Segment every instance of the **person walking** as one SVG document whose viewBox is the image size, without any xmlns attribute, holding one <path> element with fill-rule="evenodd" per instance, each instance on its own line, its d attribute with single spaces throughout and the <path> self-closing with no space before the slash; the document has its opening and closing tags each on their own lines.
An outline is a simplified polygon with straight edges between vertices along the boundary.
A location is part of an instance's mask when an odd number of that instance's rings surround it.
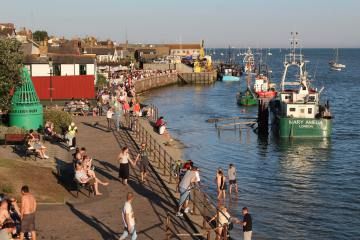
<svg viewBox="0 0 360 240">
<path fill-rule="evenodd" d="M 234 165 L 233 164 L 229 164 L 228 172 L 229 186 L 229 193 L 231 196 L 232 190 L 232 188 L 235 187 L 235 192 L 238 193 L 238 187 L 236 179 L 236 169 Z"/>
<path fill-rule="evenodd" d="M 112 118 L 114 113 L 112 107 L 109 107 L 109 108 L 106 114 L 107 120 L 107 124 L 109 132 L 112 128 L 111 126 L 112 124 Z"/>
<path fill-rule="evenodd" d="M 119 177 L 124 185 L 127 185 L 127 183 L 129 176 L 129 161 L 134 167 L 136 163 L 137 162 L 133 162 L 130 157 L 129 154 L 129 150 L 127 146 L 123 147 L 119 155 L 118 156 L 118 160 L 120 164 L 119 169 Z"/>
<path fill-rule="evenodd" d="M 188 213 L 189 211 L 188 205 L 190 197 L 190 192 L 192 188 L 193 185 L 197 185 L 200 181 L 200 177 L 199 172 L 197 167 L 193 167 L 191 168 L 192 169 L 187 171 L 182 179 L 179 184 L 179 190 L 180 194 L 178 211 L 175 215 L 182 218 L 183 214 L 180 210 L 184 209 L 184 213 Z"/>
<path fill-rule="evenodd" d="M 122 109 L 122 105 L 116 98 L 113 105 L 114 110 L 113 117 L 114 115 L 116 130 L 119 131 L 120 129 L 121 115 L 123 110 Z"/>
<path fill-rule="evenodd" d="M 34 197 L 30 192 L 29 187 L 25 185 L 21 189 L 21 196 L 22 194 L 21 203 L 21 208 L 20 213 L 21 219 L 21 223 L 20 240 L 24 240 L 24 234 L 27 232 L 31 232 L 32 240 L 36 240 L 35 223 L 35 214 L 37 205 L 36 201 Z"/>
<path fill-rule="evenodd" d="M 243 207 L 242 212 L 243 216 L 243 220 L 241 222 L 240 220 L 236 222 L 243 226 L 243 230 L 244 238 L 242 239 L 247 240 L 251 240 L 252 236 L 252 218 L 247 207 Z"/>
<path fill-rule="evenodd" d="M 135 165 L 140 158 L 139 166 L 141 175 L 141 182 L 144 183 L 146 179 L 147 174 L 149 165 L 148 153 L 148 149 L 146 148 L 146 144 L 143 142 L 141 145 L 140 151 L 139 152 L 135 161 Z"/>
<path fill-rule="evenodd" d="M 134 198 L 134 196 L 132 192 L 128 192 L 127 196 L 127 200 L 124 205 L 122 212 L 122 218 L 124 226 L 124 231 L 119 240 L 123 240 L 127 238 L 130 234 L 131 240 L 135 240 L 137 239 L 137 235 L 135 227 L 135 219 L 134 212 L 132 207 L 132 203 Z"/>
</svg>

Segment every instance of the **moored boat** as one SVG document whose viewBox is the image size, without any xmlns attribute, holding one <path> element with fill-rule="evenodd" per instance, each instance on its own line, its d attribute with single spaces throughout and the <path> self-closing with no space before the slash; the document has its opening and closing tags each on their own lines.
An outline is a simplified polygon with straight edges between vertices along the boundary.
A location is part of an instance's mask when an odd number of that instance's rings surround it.
<svg viewBox="0 0 360 240">
<path fill-rule="evenodd" d="M 340 71 L 345 68 L 346 68 L 346 65 L 338 63 L 339 62 L 338 53 L 338 49 L 336 49 L 335 59 L 329 62 L 330 68 L 332 70 L 336 71 Z"/>
<path fill-rule="evenodd" d="M 253 106 L 258 104 L 258 100 L 257 98 L 250 88 L 249 87 L 243 92 L 238 92 L 236 98 L 237 98 L 237 102 L 239 105 L 246 106 Z"/>
<path fill-rule="evenodd" d="M 296 39 L 297 33 L 292 33 L 293 37 L 291 41 L 292 48 L 290 54 L 285 56 L 284 67 L 285 67 L 281 83 L 281 90 L 276 98 L 270 101 L 270 108 L 272 116 L 272 129 L 282 137 L 288 137 L 301 138 L 310 137 L 314 138 L 327 137 L 331 136 L 332 124 L 332 116 L 329 107 L 329 102 L 322 106 L 320 103 L 320 97 L 322 89 L 319 91 L 311 87 L 305 67 L 304 55 L 296 53 L 296 48 L 298 44 L 298 40 Z M 291 81 L 286 78 L 289 67 L 296 67 L 299 71 L 299 78 Z"/>
<path fill-rule="evenodd" d="M 250 48 L 248 48 L 247 52 L 246 52 L 244 57 L 243 60 L 244 71 L 246 74 L 253 73 L 255 70 L 255 59 L 253 54 Z"/>
</svg>

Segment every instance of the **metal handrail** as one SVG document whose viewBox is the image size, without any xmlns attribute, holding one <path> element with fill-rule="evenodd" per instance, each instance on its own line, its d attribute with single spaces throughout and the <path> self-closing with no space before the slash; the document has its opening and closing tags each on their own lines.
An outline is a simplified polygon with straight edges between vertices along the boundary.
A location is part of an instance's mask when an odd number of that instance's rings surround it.
<svg viewBox="0 0 360 240">
<path fill-rule="evenodd" d="M 140 121 L 137 121 L 136 134 L 136 138 L 141 142 L 145 142 L 145 143 L 150 151 L 149 156 L 149 160 L 154 162 L 157 166 L 159 170 L 162 170 L 162 175 L 165 176 L 169 175 L 168 180 L 170 184 L 174 183 L 175 179 L 178 184 L 178 177 L 173 176 L 172 168 L 175 163 L 173 158 L 156 140 L 140 123 Z M 205 236 L 204 234 L 206 233 L 206 237 L 210 237 L 210 231 L 216 230 L 218 225 L 219 225 L 217 216 L 216 220 L 216 224 L 215 229 L 211 227 L 207 221 L 209 214 L 205 214 L 212 212 L 211 216 L 222 214 L 221 210 L 217 206 L 216 202 L 207 194 L 203 191 L 201 187 L 195 187 L 192 191 L 193 214 L 200 214 L 203 218 L 203 227 L 206 231 L 200 235 L 195 235 L 201 233 L 190 234 L 186 234 L 180 233 L 175 236 Z M 159 116 L 159 112 L 157 107 L 153 105 L 149 105 L 150 107 L 150 113 L 149 120 L 153 122 L 157 120 Z M 225 231 L 227 236 L 227 229 L 225 225 Z M 168 235 L 168 225 L 167 227 L 167 237 Z M 167 219 L 170 217 L 168 213 Z M 206 227 L 210 226 L 210 228 Z"/>
</svg>

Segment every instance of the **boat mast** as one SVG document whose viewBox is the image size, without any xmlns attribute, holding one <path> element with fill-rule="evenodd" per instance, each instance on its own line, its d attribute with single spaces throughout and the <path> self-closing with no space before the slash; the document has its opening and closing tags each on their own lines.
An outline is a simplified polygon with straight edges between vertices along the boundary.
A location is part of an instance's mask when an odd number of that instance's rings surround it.
<svg viewBox="0 0 360 240">
<path fill-rule="evenodd" d="M 284 66 L 285 68 L 284 72 L 282 76 L 281 85 L 281 90 L 284 91 L 285 89 L 285 85 L 299 85 L 303 76 L 303 71 L 304 61 L 302 53 L 301 55 L 301 50 L 299 50 L 299 54 L 295 53 L 299 45 L 299 39 L 297 39 L 298 33 L 299 32 L 291 32 L 292 39 L 291 37 L 290 42 L 290 53 L 286 55 L 285 56 Z M 285 82 L 286 80 L 287 71 L 290 66 L 297 66 L 299 69 L 299 82 Z"/>
</svg>

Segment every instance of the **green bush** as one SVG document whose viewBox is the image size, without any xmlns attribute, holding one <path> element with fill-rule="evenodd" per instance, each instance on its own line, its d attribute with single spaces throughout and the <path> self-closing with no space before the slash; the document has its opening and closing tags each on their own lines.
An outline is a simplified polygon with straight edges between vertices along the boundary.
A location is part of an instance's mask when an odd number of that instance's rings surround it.
<svg viewBox="0 0 360 240">
<path fill-rule="evenodd" d="M 44 119 L 45 123 L 48 121 L 54 123 L 54 131 L 58 133 L 61 133 L 61 129 L 64 128 L 66 128 L 71 124 L 72 120 L 72 116 L 68 113 L 61 110 L 60 110 L 46 109 L 48 110 L 44 110 Z"/>
<path fill-rule="evenodd" d="M 10 194 L 14 192 L 13 189 L 14 188 L 10 185 L 6 184 L 1 184 L 0 187 L 0 192 L 7 194 Z"/>
<path fill-rule="evenodd" d="M 9 127 L 2 125 L 0 125 L 0 139 L 5 139 L 5 134 L 17 134 L 26 133 L 26 130 L 22 128 L 14 127 Z"/>
</svg>

